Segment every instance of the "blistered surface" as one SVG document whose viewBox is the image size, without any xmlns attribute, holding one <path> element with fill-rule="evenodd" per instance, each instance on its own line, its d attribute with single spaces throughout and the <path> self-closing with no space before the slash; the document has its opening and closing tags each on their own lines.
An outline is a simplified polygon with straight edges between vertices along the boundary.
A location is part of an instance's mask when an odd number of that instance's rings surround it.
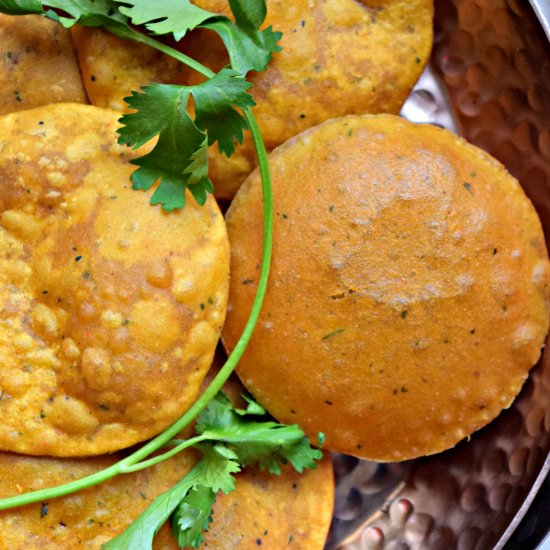
<svg viewBox="0 0 550 550">
<path fill-rule="evenodd" d="M 224 221 L 213 198 L 202 208 L 190 197 L 184 210 L 169 214 L 149 205 L 149 194 L 131 190 L 131 149 L 116 145 L 117 113 L 94 107 L 60 104 L 9 115 L 0 120 L 0 413 L 0 449 L 25 453 L 67 456 L 97 454 L 122 448 L 154 435 L 172 423 L 192 403 L 212 359 L 226 311 L 229 253 Z"/>
</svg>

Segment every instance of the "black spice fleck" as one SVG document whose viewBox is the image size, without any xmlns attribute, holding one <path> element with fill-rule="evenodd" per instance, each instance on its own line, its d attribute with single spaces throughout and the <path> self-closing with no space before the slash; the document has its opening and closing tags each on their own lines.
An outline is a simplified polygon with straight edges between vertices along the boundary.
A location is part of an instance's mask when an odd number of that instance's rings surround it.
<svg viewBox="0 0 550 550">
<path fill-rule="evenodd" d="M 48 515 L 48 504 L 47 502 L 43 502 L 41 505 L 40 512 L 40 518 L 42 519 Z"/>
</svg>

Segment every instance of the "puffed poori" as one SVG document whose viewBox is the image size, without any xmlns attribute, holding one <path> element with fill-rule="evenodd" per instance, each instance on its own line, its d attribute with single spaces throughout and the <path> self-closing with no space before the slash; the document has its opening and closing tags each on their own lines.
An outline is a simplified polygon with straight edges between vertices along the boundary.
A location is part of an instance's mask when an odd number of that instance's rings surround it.
<svg viewBox="0 0 550 550">
<path fill-rule="evenodd" d="M 449 132 L 429 125 L 414 125 L 393 115 L 347 117 L 327 122 L 288 141 L 271 155 L 275 215 L 273 261 L 265 302 L 257 328 L 238 368 L 238 375 L 262 405 L 282 423 L 298 423 L 311 438 L 319 431 L 326 433 L 326 448 L 379 461 L 403 460 L 447 449 L 497 416 L 514 399 L 539 356 L 548 327 L 550 267 L 540 221 L 517 181 L 495 159 Z M 262 208 L 260 178 L 257 170 L 245 181 L 226 215 L 232 253 L 229 311 L 222 337 L 228 350 L 233 347 L 243 327 L 257 287 L 262 241 Z"/>
<path fill-rule="evenodd" d="M 289 547 L 307 550 L 322 550 L 332 517 L 334 485 L 331 460 L 327 457 L 313 470 L 306 470 L 300 475 L 286 465 L 280 477 L 250 468 L 237 475 L 235 491 L 227 495 L 219 494 L 214 507 L 213 521 L 201 547 L 223 550 L 259 548 L 258 539 L 263 547 L 276 549 Z M 145 470 L 116 477 L 102 484 L 65 497 L 0 512 L 0 548 L 14 550 L 38 550 L 47 549 L 72 550 L 76 548 L 96 550 L 127 528 L 150 503 L 154 498 L 174 485 L 193 467 L 200 455 L 190 451 L 184 451 L 172 459 Z M 8 453 L 0 453 L 0 498 L 64 483 L 89 475 L 114 463 L 119 456 L 78 459 L 58 459 L 20 456 Z M 157 550 L 177 550 L 179 547 L 166 524 L 155 539 L 153 548 Z"/>
<path fill-rule="evenodd" d="M 4 114 L 58 102 L 73 102 L 88 103 L 73 45 L 69 31 L 57 23 L 38 15 L 14 16 L 0 14 L 0 51 L 3 61 L 0 65 L 0 114 Z"/>
<path fill-rule="evenodd" d="M 281 53 L 276 53 L 266 72 L 249 74 L 253 87 L 250 91 L 258 104 L 254 109 L 267 148 L 271 149 L 296 134 L 329 118 L 350 114 L 398 112 L 421 72 L 429 56 L 432 42 L 433 0 L 330 0 L 325 2 L 268 0 L 265 26 L 272 25 L 274 29 L 283 33 Z M 106 42 L 116 40 L 101 35 L 101 31 L 80 28 L 76 32 L 76 48 L 85 77 L 84 82 L 92 104 L 117 107 L 133 87 L 141 86 L 158 78 L 158 60 L 145 61 L 138 78 L 125 69 L 137 49 L 134 44 L 116 39 L 117 49 L 103 47 Z M 248 135 L 243 146 L 229 159 L 219 153 L 216 146 L 210 149 L 210 175 L 215 187 L 216 196 L 226 199 L 232 198 L 243 180 L 257 164 L 252 141 Z M 199 30 L 188 35 L 180 42 L 179 49 L 217 71 L 228 63 L 225 47 L 213 32 Z M 227 0 L 194 0 L 194 4 L 215 13 L 230 15 Z M 188 84 L 197 84 L 203 77 L 191 71 Z M 171 78 L 170 69 L 162 75 L 163 81 Z M 91 76 L 103 73 L 103 77 L 92 80 Z"/>
<path fill-rule="evenodd" d="M 289 546 L 306 550 L 322 549 L 327 535 L 332 516 L 334 485 L 331 460 L 327 457 L 319 463 L 315 470 L 305 470 L 300 476 L 290 467 L 284 467 L 280 477 L 249 467 L 236 476 L 236 490 L 228 495 L 219 494 L 214 509 L 213 519 L 202 547 L 224 550 L 258 548 L 258 540 L 263 547 L 276 549 Z M 16 550 L 39 550 L 52 547 L 70 550 L 78 546 L 94 549 L 116 536 L 131 524 L 155 497 L 175 485 L 196 463 L 200 456 L 198 452 L 188 450 L 156 466 L 131 474 L 124 475 L 78 493 L 42 504 L 30 505 L 0 513 L 0 547 Z M 111 465 L 123 456 L 99 457 L 88 459 L 52 459 L 17 456 L 9 453 L 0 453 L 0 498 L 59 484 L 84 477 Z M 224 385 L 223 390 L 237 407 L 247 405 L 239 395 L 246 392 L 234 374 Z M 164 526 L 155 539 L 153 548 L 167 550 L 179 548 L 168 526 Z M 218 355 L 205 380 L 210 380 L 218 372 L 221 361 Z"/>
<path fill-rule="evenodd" d="M 180 62 L 146 45 L 125 40 L 99 28 L 91 27 L 82 27 L 75 25 L 71 30 L 81 69 L 83 81 L 92 104 L 122 111 L 127 108 L 124 98 L 129 95 L 131 90 L 138 90 L 143 86 L 153 82 L 160 83 L 183 84 L 187 82 L 191 70 Z"/>
<path fill-rule="evenodd" d="M 119 449 L 151 437 L 171 424 L 192 404 L 212 360 L 226 312 L 228 285 L 229 250 L 224 220 L 212 196 L 202 208 L 189 196 L 185 209 L 169 214 L 149 204 L 149 194 L 132 190 L 129 178 L 134 167 L 128 163 L 137 153 L 116 144 L 117 112 L 79 104 L 57 104 L 0 117 L 0 366 L 0 449 L 34 455 L 79 456 L 99 454 Z"/>
</svg>

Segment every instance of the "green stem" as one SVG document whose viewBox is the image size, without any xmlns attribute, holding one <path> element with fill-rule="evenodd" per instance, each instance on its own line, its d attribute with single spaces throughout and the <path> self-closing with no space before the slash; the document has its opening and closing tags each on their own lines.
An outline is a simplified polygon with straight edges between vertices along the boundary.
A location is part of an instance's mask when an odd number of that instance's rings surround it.
<svg viewBox="0 0 550 550">
<path fill-rule="evenodd" d="M 129 27 L 126 27 L 122 29 L 118 26 L 107 27 L 107 29 L 118 36 L 136 41 L 145 44 L 174 58 L 208 78 L 215 76 L 215 73 L 200 63 L 179 51 L 156 40 Z"/>
<path fill-rule="evenodd" d="M 125 466 L 121 466 L 121 473 L 132 473 L 153 466 L 170 458 L 185 449 L 208 439 L 208 436 L 202 435 L 191 438 L 188 440 L 184 440 L 172 449 L 160 455 L 157 455 L 149 459 L 145 460 L 133 465 Z"/>
<path fill-rule="evenodd" d="M 12 508 L 64 496 L 103 482 L 127 471 L 134 471 L 130 468 L 139 463 L 145 464 L 144 459 L 163 446 L 193 421 L 215 396 L 232 373 L 243 354 L 250 340 L 259 317 L 266 291 L 271 262 L 272 246 L 273 207 L 272 188 L 266 149 L 256 119 L 250 109 L 244 109 L 244 114 L 250 129 L 257 154 L 262 184 L 263 210 L 263 242 L 261 271 L 257 290 L 248 319 L 240 338 L 220 371 L 200 397 L 175 423 L 135 452 L 109 467 L 93 474 L 69 483 L 0 500 L 0 510 Z M 172 56 L 209 77 L 215 75 L 210 70 L 179 52 L 145 36 L 132 31 L 127 36 L 156 48 Z"/>
</svg>

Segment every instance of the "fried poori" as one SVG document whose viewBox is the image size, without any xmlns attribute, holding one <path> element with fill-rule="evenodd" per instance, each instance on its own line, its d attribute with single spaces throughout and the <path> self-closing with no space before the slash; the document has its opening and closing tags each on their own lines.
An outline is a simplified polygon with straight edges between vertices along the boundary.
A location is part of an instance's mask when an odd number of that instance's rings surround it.
<svg viewBox="0 0 550 550">
<path fill-rule="evenodd" d="M 83 27 L 77 25 L 72 28 L 72 35 L 78 56 L 84 83 L 92 105 L 120 110 L 127 108 L 124 98 L 129 95 L 131 90 L 138 90 L 143 86 L 152 82 L 161 83 L 185 84 L 189 77 L 190 69 L 178 61 L 146 45 L 127 41 L 99 28 Z"/>
<path fill-rule="evenodd" d="M 258 540 L 263 541 L 263 547 L 276 549 L 285 547 L 292 541 L 290 547 L 310 550 L 323 548 L 332 516 L 333 488 L 332 462 L 326 457 L 315 469 L 299 474 L 285 466 L 280 477 L 250 468 L 237 475 L 236 490 L 228 495 L 220 494 L 214 507 L 213 521 L 201 547 L 224 550 L 258 548 Z M 148 469 L 114 478 L 100 485 L 86 489 L 75 494 L 45 502 L 0 512 L 0 548 L 14 550 L 40 550 L 47 548 L 70 550 L 76 548 L 97 549 L 126 529 L 151 502 L 154 498 L 174 485 L 195 465 L 199 455 L 186 450 L 174 458 Z M 20 456 L 8 453 L 0 453 L 0 498 L 64 483 L 89 475 L 114 463 L 119 456 L 82 459 L 60 459 Z M 179 548 L 169 529 L 165 525 L 155 540 L 153 549 L 175 550 Z"/>
<path fill-rule="evenodd" d="M 149 194 L 132 190 L 129 178 L 133 168 L 129 162 L 137 153 L 116 144 L 117 112 L 79 104 L 57 104 L 0 117 L 0 410 L 0 449 L 34 455 L 85 456 L 114 451 L 151 437 L 171 424 L 192 404 L 211 362 L 225 316 L 228 287 L 229 250 L 224 220 L 213 198 L 200 207 L 189 194 L 186 209 L 168 214 L 149 204 Z"/>
<path fill-rule="evenodd" d="M 325 2 L 269 0 L 266 24 L 283 33 L 282 52 L 277 53 L 266 71 L 248 75 L 254 87 L 250 90 L 258 105 L 254 109 L 267 148 L 271 149 L 296 134 L 327 119 L 348 114 L 398 112 L 421 72 L 430 54 L 432 38 L 433 0 L 330 0 Z M 76 38 L 77 51 L 85 75 L 107 72 L 106 77 L 93 81 L 86 75 L 85 83 L 91 102 L 100 106 L 118 106 L 132 88 L 146 84 L 159 77 L 155 59 L 143 64 L 138 79 L 132 73 L 127 80 L 126 61 L 120 62 L 116 58 L 133 59 L 136 45 L 116 39 L 117 49 L 106 48 L 101 45 L 115 40 L 94 30 L 79 29 Z M 214 148 L 210 150 L 210 175 L 218 197 L 225 199 L 232 198 L 243 180 L 257 164 L 252 141 L 248 135 L 244 143 L 229 160 Z M 185 37 L 178 48 L 217 71 L 229 62 L 223 44 L 212 32 L 199 30 Z M 195 0 L 195 5 L 213 12 L 230 15 L 227 0 Z M 188 83 L 197 84 L 202 76 L 191 72 Z M 163 77 L 163 82 L 172 77 L 168 71 Z"/>
<path fill-rule="evenodd" d="M 517 181 L 495 159 L 449 132 L 429 125 L 414 125 L 393 115 L 338 118 L 306 131 L 277 149 L 270 157 L 275 208 L 273 262 L 264 305 L 257 328 L 238 368 L 238 375 L 260 403 L 282 423 L 298 423 L 311 438 L 320 430 L 326 434 L 326 448 L 379 461 L 403 460 L 447 449 L 491 420 L 514 399 L 539 356 L 548 327 L 550 267 L 540 221 Z M 262 242 L 262 206 L 259 174 L 254 171 L 240 190 L 226 215 L 232 253 L 229 311 L 222 337 L 227 348 L 232 349 L 244 325 L 257 286 Z"/>
<path fill-rule="evenodd" d="M 38 15 L 12 16 L 0 14 L 0 54 L 4 60 L 0 67 L 0 115 L 57 102 L 73 102 L 88 103 L 74 49 L 69 32 L 57 23 Z"/>
<path fill-rule="evenodd" d="M 202 547 L 223 550 L 257 548 L 259 544 L 267 548 L 279 549 L 288 546 L 306 550 L 323 549 L 332 517 L 334 486 L 331 460 L 327 457 L 319 463 L 317 468 L 298 474 L 290 467 L 284 467 L 280 477 L 250 467 L 237 475 L 236 490 L 228 495 L 218 495 L 211 524 Z M 149 469 L 120 476 L 107 482 L 72 495 L 47 502 L 0 512 L 0 547 L 12 550 L 39 550 L 52 547 L 71 550 L 77 546 L 94 550 L 127 528 L 156 496 L 172 487 L 196 464 L 201 455 L 193 451 L 184 451 L 173 458 Z M 59 484 L 84 477 L 109 466 L 122 457 L 116 456 L 85 459 L 54 459 L 25 457 L 0 452 L 0 498 Z M 176 550 L 178 546 L 167 524 L 161 529 L 153 545 L 155 549 Z M 237 406 L 244 389 L 236 377 L 232 375 L 223 388 Z M 216 366 L 207 373 L 209 379 L 218 371 Z"/>
</svg>

